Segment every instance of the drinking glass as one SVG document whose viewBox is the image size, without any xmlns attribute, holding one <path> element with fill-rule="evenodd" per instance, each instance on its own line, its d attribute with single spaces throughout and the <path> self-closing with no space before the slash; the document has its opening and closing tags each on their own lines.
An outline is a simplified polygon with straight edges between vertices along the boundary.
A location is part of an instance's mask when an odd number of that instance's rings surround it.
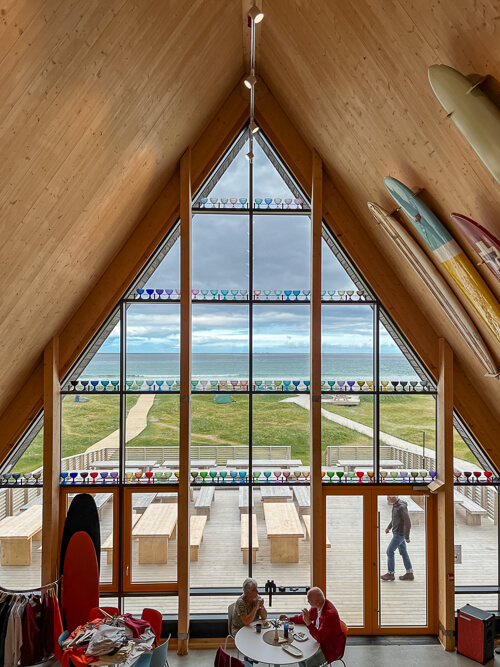
<svg viewBox="0 0 500 667">
<path fill-rule="evenodd" d="M 336 471 L 336 475 L 337 475 L 339 479 L 338 478 L 339 484 L 342 480 L 342 476 L 343 478 L 344 472 L 342 471 Z"/>
<path fill-rule="evenodd" d="M 242 300 L 246 300 L 246 297 L 248 293 L 248 290 L 240 290 L 240 295 L 242 296 Z"/>
<path fill-rule="evenodd" d="M 175 471 L 174 474 L 176 478 L 177 482 L 178 481 L 180 476 L 180 472 L 179 471 Z"/>
<path fill-rule="evenodd" d="M 229 200 L 232 205 L 232 208 L 235 208 L 235 204 L 237 203 L 238 199 L 236 198 L 230 198 Z"/>
<path fill-rule="evenodd" d="M 231 293 L 233 297 L 232 301 L 233 300 L 237 300 L 238 290 L 231 290 Z"/>
<path fill-rule="evenodd" d="M 153 476 L 153 472 L 149 471 L 145 473 L 145 475 L 147 479 L 147 484 L 151 484 L 152 483 L 151 479 Z"/>
<path fill-rule="evenodd" d="M 202 479 L 202 483 L 205 483 L 205 478 L 207 477 L 208 473 L 207 471 L 203 471 L 199 473 Z"/>
<path fill-rule="evenodd" d="M 372 471 L 368 471 L 367 474 L 371 483 L 372 482 L 374 481 L 374 472 Z"/>
<path fill-rule="evenodd" d="M 352 483 L 353 479 L 355 475 L 356 474 L 352 471 L 350 471 L 345 474 L 349 477 L 349 482 Z"/>
<path fill-rule="evenodd" d="M 427 471 L 420 471 L 420 476 L 422 477 L 422 481 L 425 481 L 426 477 L 427 477 L 428 473 Z"/>
<path fill-rule="evenodd" d="M 23 475 L 26 482 L 27 484 L 28 482 L 31 477 L 31 472 L 27 472 Z M 79 474 L 77 472 L 75 476 Z"/>
<path fill-rule="evenodd" d="M 197 472 L 199 471 L 191 471 L 191 473 L 190 473 L 193 479 L 193 483 L 195 483 L 199 473 Z"/>
<path fill-rule="evenodd" d="M 267 205 L 267 209 L 269 209 L 271 208 L 272 198 L 265 198 L 265 200 L 264 200 Z"/>
<path fill-rule="evenodd" d="M 294 471 L 294 475 L 295 477 L 297 482 L 298 482 L 300 478 L 302 473 L 300 472 L 302 471 Z"/>
<path fill-rule="evenodd" d="M 388 390 L 386 389 L 389 383 L 388 381 L 381 381 L 382 389 L 383 393 L 384 392 Z"/>
<path fill-rule="evenodd" d="M 269 295 L 271 294 L 271 290 L 264 290 L 264 295 L 266 296 L 266 300 L 269 300 Z"/>
<path fill-rule="evenodd" d="M 479 482 L 479 478 L 480 478 L 482 473 L 479 471 L 474 471 L 473 473 L 476 478 L 476 482 Z"/>
<path fill-rule="evenodd" d="M 61 484 L 66 484 L 66 478 L 67 478 L 69 473 L 67 472 L 62 472 L 60 473 L 61 479 Z M 15 476 L 13 475 L 12 475 L 13 477 Z M 4 476 L 5 478 L 5 475 Z"/>
<path fill-rule="evenodd" d="M 256 198 L 255 201 L 256 205 L 257 203 L 257 208 L 260 209 L 261 203 L 262 205 L 263 199 L 261 198 Z"/>
<path fill-rule="evenodd" d="M 141 299 L 142 299 L 142 295 L 143 295 L 145 290 L 143 289 L 137 289 L 138 298 Z"/>
<path fill-rule="evenodd" d="M 166 473 L 162 473 L 162 477 L 163 475 L 166 479 L 166 482 L 169 483 L 169 481 L 172 475 L 172 472 L 164 472 Z"/>
<path fill-rule="evenodd" d="M 106 479 L 108 476 L 108 472 L 101 472 L 101 477 L 104 485 L 106 483 Z"/>
<path fill-rule="evenodd" d="M 136 479 L 138 484 L 141 484 L 141 480 L 140 482 L 143 473 L 141 472 L 143 471 L 136 471 L 135 474 Z"/>
<path fill-rule="evenodd" d="M 280 208 L 280 203 L 281 205 L 282 199 L 280 198 L 275 198 L 274 201 L 276 205 L 276 208 Z"/>
<path fill-rule="evenodd" d="M 218 291 L 220 290 L 210 290 L 210 291 L 212 295 L 212 300 L 216 300 L 216 296 L 218 295 Z"/>
<path fill-rule="evenodd" d="M 417 479 L 419 473 L 417 472 L 419 471 L 410 471 L 411 476 L 415 479 L 413 480 L 416 481 L 416 477 Z"/>
<path fill-rule="evenodd" d="M 156 472 L 155 474 L 156 480 L 158 484 L 161 483 L 162 477 L 163 477 L 163 473 L 161 472 Z"/>
<path fill-rule="evenodd" d="M 274 474 L 276 478 L 276 481 L 280 481 L 279 480 L 281 476 L 281 471 L 275 471 Z"/>
<path fill-rule="evenodd" d="M 239 474 L 240 479 L 242 484 L 245 480 L 247 473 L 246 471 L 240 471 Z"/>
<path fill-rule="evenodd" d="M 407 471 L 403 471 L 399 474 L 401 474 L 401 476 L 403 483 L 407 481 L 406 479 L 407 477 L 409 478 L 409 473 Z M 409 479 L 407 480 L 409 481 Z"/>
<path fill-rule="evenodd" d="M 209 475 L 210 475 L 212 483 L 216 483 L 217 471 L 210 471 Z"/>
<path fill-rule="evenodd" d="M 363 479 L 365 473 L 362 471 L 357 471 L 356 474 L 357 475 L 359 479 L 358 478 L 358 483 L 362 483 L 362 479 Z"/>
<path fill-rule="evenodd" d="M 225 483 L 225 479 L 227 475 L 227 471 L 222 471 L 221 470 L 220 475 L 222 479 L 222 483 Z"/>
<path fill-rule="evenodd" d="M 270 477 L 272 473 L 269 471 L 264 471 L 264 473 L 263 473 L 266 478 L 266 482 L 269 482 L 269 477 Z"/>
<path fill-rule="evenodd" d="M 287 296 L 286 301 L 290 301 L 290 296 L 292 293 L 292 291 L 290 290 L 286 290 L 285 289 L 284 294 Z"/>
<path fill-rule="evenodd" d="M 472 474 L 472 472 L 467 472 L 463 471 L 465 472 L 463 473 L 466 478 L 466 481 L 469 482 L 469 480 Z"/>
<path fill-rule="evenodd" d="M 210 199 L 211 205 L 212 203 L 212 208 L 216 208 L 215 204 L 216 204 L 218 200 L 219 199 L 215 197 L 211 197 Z"/>
<path fill-rule="evenodd" d="M 333 290 L 328 290 L 328 294 L 330 298 L 330 300 L 334 300 L 335 292 L 337 291 Z M 339 293 L 340 295 L 340 292 Z"/>
<path fill-rule="evenodd" d="M 296 198 L 295 197 L 294 202 L 297 208 L 301 208 L 302 206 L 302 199 L 300 198 Z"/>
<path fill-rule="evenodd" d="M 398 476 L 398 472 L 396 471 L 392 471 L 391 470 L 390 475 L 393 479 L 393 483 L 395 483 Z"/>
<path fill-rule="evenodd" d="M 260 471 L 253 471 L 252 476 L 253 474 L 254 482 L 254 483 L 258 483 L 257 482 L 260 477 L 261 473 Z"/>
<path fill-rule="evenodd" d="M 306 302 L 307 301 L 309 301 L 310 290 L 303 290 L 303 293 L 305 297 Z"/>
<path fill-rule="evenodd" d="M 276 295 L 278 301 L 279 299 L 280 301 L 280 297 L 282 293 L 282 290 L 274 290 L 274 294 Z"/>
<path fill-rule="evenodd" d="M 229 290 L 221 290 L 221 294 L 223 295 L 223 300 L 227 300 L 226 298 L 229 292 Z"/>
<path fill-rule="evenodd" d="M 340 298 L 341 302 L 343 299 L 343 297 L 345 293 L 345 290 L 338 290 L 338 294 Z"/>
<path fill-rule="evenodd" d="M 232 483 L 236 483 L 236 478 L 238 474 L 236 471 L 230 471 L 230 475 L 232 479 Z"/>
<path fill-rule="evenodd" d="M 491 483 L 492 472 L 490 471 L 484 471 L 484 474 L 486 478 L 487 482 Z"/>
<path fill-rule="evenodd" d="M 332 479 L 335 474 L 335 472 L 333 471 L 327 471 L 327 475 L 329 478 L 329 483 L 332 483 Z"/>
<path fill-rule="evenodd" d="M 208 198 L 204 197 L 205 198 L 201 198 L 200 203 L 201 201 L 201 208 L 205 208 L 206 206 L 207 201 L 208 203 Z"/>
<path fill-rule="evenodd" d="M 247 198 L 239 198 L 239 203 L 240 201 L 241 208 L 246 208 L 246 206 Z"/>
<path fill-rule="evenodd" d="M 284 201 L 285 205 L 286 203 L 286 208 L 289 209 L 290 205 L 292 202 L 292 198 L 285 198 Z"/>
<path fill-rule="evenodd" d="M 283 470 L 284 481 L 287 482 L 289 477 L 290 477 L 291 472 L 288 470 L 284 471 Z"/>
<path fill-rule="evenodd" d="M 354 291 L 352 290 L 348 290 L 347 292 L 346 290 L 347 300 L 352 300 L 352 296 L 354 295 Z"/>
<path fill-rule="evenodd" d="M 435 481 L 434 480 L 437 475 L 437 472 L 435 471 L 430 471 L 429 474 L 431 478 L 431 481 Z"/>
<path fill-rule="evenodd" d="M 35 472 L 34 471 L 33 476 L 35 479 L 35 483 L 36 485 L 39 481 L 42 475 L 42 473 L 40 472 Z M 83 473 L 82 476 L 83 478 Z M 5 475 L 4 476 L 5 478 Z"/>
<path fill-rule="evenodd" d="M 254 294 L 255 300 L 259 300 L 259 298 L 261 294 L 261 290 L 254 290 Z"/>
<path fill-rule="evenodd" d="M 358 297 L 358 301 L 359 300 L 361 301 L 364 294 L 364 290 L 357 290 L 356 293 Z"/>
<path fill-rule="evenodd" d="M 296 301 L 300 300 L 298 298 L 301 292 L 301 290 L 293 290 L 293 294 L 295 297 L 295 301 Z"/>
<path fill-rule="evenodd" d="M 92 484 L 95 484 L 95 481 L 98 475 L 98 472 L 92 472 L 91 471 L 90 476 L 92 479 Z M 62 473 L 61 474 L 62 476 Z"/>
<path fill-rule="evenodd" d="M 200 290 L 196 289 L 194 289 L 192 290 L 193 300 L 197 300 L 197 295 L 198 295 Z"/>
<path fill-rule="evenodd" d="M 164 290 L 162 289 L 156 289 L 156 292 L 158 296 L 159 300 L 161 300 L 161 295 L 163 294 Z M 172 291 L 171 289 L 170 294 Z M 168 293 L 168 290 L 167 291 Z"/>
<path fill-rule="evenodd" d="M 228 198 L 221 198 L 220 200 L 223 205 L 223 208 L 226 208 L 226 204 L 228 203 Z"/>
</svg>

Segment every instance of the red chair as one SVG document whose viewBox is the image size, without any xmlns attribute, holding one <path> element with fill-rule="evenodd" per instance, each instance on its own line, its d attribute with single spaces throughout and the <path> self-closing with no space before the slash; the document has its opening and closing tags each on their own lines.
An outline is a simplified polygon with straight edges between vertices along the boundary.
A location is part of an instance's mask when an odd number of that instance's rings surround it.
<svg viewBox="0 0 500 667">
<path fill-rule="evenodd" d="M 343 659 L 344 655 L 348 632 L 348 627 L 341 619 L 340 622 L 341 628 L 345 638 L 344 647 L 340 656 L 335 659 L 335 660 L 328 664 L 332 665 L 334 663 L 332 662 L 340 661 L 343 663 L 344 667 L 346 667 L 345 663 Z"/>
<path fill-rule="evenodd" d="M 161 637 L 162 625 L 162 614 L 157 610 L 150 608 L 144 608 L 141 617 L 141 619 L 148 622 L 151 626 L 152 630 L 155 635 L 156 640 L 156 644 L 158 645 Z"/>
<path fill-rule="evenodd" d="M 100 618 L 105 618 L 105 614 L 102 612 L 105 612 L 110 615 L 113 616 L 119 615 L 120 613 L 119 609 L 115 607 L 107 607 L 103 606 L 101 607 L 94 607 L 90 610 L 89 617 L 89 621 Z"/>
</svg>

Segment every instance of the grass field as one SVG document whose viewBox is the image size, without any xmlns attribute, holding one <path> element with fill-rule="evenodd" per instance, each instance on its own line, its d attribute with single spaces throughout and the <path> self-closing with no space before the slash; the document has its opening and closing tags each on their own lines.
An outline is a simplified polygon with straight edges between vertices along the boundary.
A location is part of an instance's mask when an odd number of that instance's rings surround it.
<svg viewBox="0 0 500 667">
<path fill-rule="evenodd" d="M 283 393 L 253 396 L 253 409 L 252 436 L 254 445 L 291 445 L 293 458 L 300 458 L 305 466 L 309 464 L 309 411 L 292 403 L 283 403 Z M 62 402 L 62 457 L 82 452 L 118 428 L 119 424 L 119 398 L 115 396 L 89 396 L 88 402 L 78 403 L 69 398 Z M 248 412 L 249 396 L 233 396 L 234 402 L 214 405 L 212 395 L 192 395 L 192 445 L 231 445 L 248 446 L 249 436 Z M 422 445 L 422 430 L 426 435 L 426 446 L 435 449 L 435 402 L 432 396 L 413 395 L 409 396 L 383 396 L 381 400 L 380 425 L 382 431 L 417 445 Z M 130 441 L 126 446 L 170 446 L 179 444 L 179 399 L 177 395 L 161 395 L 156 397 L 148 416 L 148 425 L 140 435 Z M 371 439 L 355 431 L 322 419 L 322 452 L 327 446 L 372 445 Z M 373 402 L 371 396 L 362 396 L 358 406 L 342 406 L 323 404 L 323 408 L 336 414 L 368 426 L 373 427 Z M 43 435 L 41 431 L 15 467 L 16 472 L 30 471 L 42 465 L 42 447 Z M 456 432 L 454 438 L 455 456 L 474 463 L 476 459 Z M 127 411 L 136 404 L 138 396 L 127 396 Z"/>
</svg>

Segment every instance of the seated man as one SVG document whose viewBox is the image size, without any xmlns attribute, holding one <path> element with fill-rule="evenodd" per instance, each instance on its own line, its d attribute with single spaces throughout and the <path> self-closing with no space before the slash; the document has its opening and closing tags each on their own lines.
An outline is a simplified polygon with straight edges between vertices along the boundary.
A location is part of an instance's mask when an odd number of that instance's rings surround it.
<svg viewBox="0 0 500 667">
<path fill-rule="evenodd" d="M 343 655 L 346 639 L 341 627 L 339 615 L 333 604 L 326 599 L 321 589 L 314 587 L 308 591 L 307 596 L 311 609 L 303 609 L 302 614 L 291 617 L 289 620 L 297 624 L 305 624 L 313 638 L 320 643 L 320 648 L 314 656 L 305 661 L 299 663 L 300 667 L 314 667 L 333 662 Z M 283 614 L 280 619 L 287 618 Z"/>
<path fill-rule="evenodd" d="M 267 617 L 267 611 L 264 606 L 264 601 L 259 595 L 257 581 L 252 578 L 247 578 L 243 583 L 243 594 L 237 600 L 234 607 L 231 622 L 231 635 L 234 637 L 238 630 L 246 625 L 250 625 L 253 621 L 259 618 L 265 620 Z"/>
</svg>

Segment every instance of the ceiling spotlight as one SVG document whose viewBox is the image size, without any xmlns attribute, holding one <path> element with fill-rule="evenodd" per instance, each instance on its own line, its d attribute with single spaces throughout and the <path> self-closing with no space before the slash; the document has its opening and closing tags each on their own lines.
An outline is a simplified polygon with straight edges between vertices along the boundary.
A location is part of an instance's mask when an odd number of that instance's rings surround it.
<svg viewBox="0 0 500 667">
<path fill-rule="evenodd" d="M 254 134 L 258 132 L 260 128 L 259 127 L 256 122 L 252 120 L 249 124 L 249 128 L 252 134 Z"/>
<path fill-rule="evenodd" d="M 250 74 L 244 79 L 244 83 L 247 88 L 249 89 L 253 88 L 256 84 L 257 83 L 257 79 L 255 75 L 254 74 Z"/>
<path fill-rule="evenodd" d="M 248 161 L 250 162 L 252 161 L 254 157 L 254 153 L 251 151 L 249 151 L 245 156 Z"/>
<path fill-rule="evenodd" d="M 261 22 L 264 18 L 264 14 L 258 7 L 254 5 L 250 9 L 248 13 L 249 18 L 255 22 L 256 24 Z"/>
</svg>

